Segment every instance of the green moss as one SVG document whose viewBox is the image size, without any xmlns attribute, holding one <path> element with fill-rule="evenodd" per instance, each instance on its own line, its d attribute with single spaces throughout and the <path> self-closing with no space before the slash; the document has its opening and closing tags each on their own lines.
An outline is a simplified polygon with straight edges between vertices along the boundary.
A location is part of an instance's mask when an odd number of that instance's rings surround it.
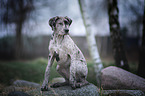
<svg viewBox="0 0 145 96">
<path fill-rule="evenodd" d="M 40 83 L 42 83 L 44 76 L 45 71 L 47 64 L 47 59 L 40 58 L 32 61 L 20 61 L 16 62 L 18 61 L 14 62 L 0 62 L 0 74 L 1 80 L 0 78 L 0 83 L 5 85 L 9 85 L 11 82 L 12 81 L 19 79 L 21 79 L 35 82 Z M 55 77 L 59 76 L 59 75 L 56 71 L 55 69 L 56 65 L 55 63 L 51 68 L 51 73 L 50 80 Z"/>
</svg>

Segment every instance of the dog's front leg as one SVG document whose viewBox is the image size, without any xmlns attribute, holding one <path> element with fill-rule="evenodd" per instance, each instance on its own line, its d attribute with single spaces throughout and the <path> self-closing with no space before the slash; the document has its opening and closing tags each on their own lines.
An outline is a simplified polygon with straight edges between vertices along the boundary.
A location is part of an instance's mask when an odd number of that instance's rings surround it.
<svg viewBox="0 0 145 96">
<path fill-rule="evenodd" d="M 72 89 L 76 89 L 76 70 L 75 66 L 76 68 L 75 64 L 75 60 L 71 60 L 70 72 L 69 83 L 71 85 Z"/>
<path fill-rule="evenodd" d="M 54 59 L 54 55 L 49 55 L 48 60 L 48 64 L 46 68 L 44 80 L 41 88 L 41 91 L 48 91 L 49 90 L 48 86 L 48 82 L 50 73 L 50 68 L 53 63 Z"/>
</svg>

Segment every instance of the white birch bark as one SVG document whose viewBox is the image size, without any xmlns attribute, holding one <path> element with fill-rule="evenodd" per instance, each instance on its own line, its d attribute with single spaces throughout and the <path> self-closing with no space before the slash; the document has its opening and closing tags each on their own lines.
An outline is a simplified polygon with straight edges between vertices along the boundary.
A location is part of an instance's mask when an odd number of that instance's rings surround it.
<svg viewBox="0 0 145 96">
<path fill-rule="evenodd" d="M 87 43 L 88 43 L 90 55 L 93 61 L 94 65 L 94 69 L 96 74 L 96 78 L 98 86 L 100 87 L 101 81 L 101 77 L 100 79 L 101 73 L 102 68 L 103 70 L 103 65 L 101 60 L 99 54 L 96 42 L 94 33 L 91 31 L 91 23 L 86 9 L 87 7 L 85 1 L 86 0 L 78 0 L 80 8 L 81 14 L 85 28 L 86 32 Z"/>
</svg>

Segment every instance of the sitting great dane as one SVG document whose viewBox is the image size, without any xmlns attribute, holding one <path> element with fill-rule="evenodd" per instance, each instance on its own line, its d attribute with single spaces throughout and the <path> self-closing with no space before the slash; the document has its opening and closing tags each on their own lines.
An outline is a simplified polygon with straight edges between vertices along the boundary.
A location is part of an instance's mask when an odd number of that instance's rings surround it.
<svg viewBox="0 0 145 96">
<path fill-rule="evenodd" d="M 57 69 L 58 73 L 64 77 L 65 78 L 65 82 L 61 83 L 55 83 L 50 86 L 53 88 L 68 85 L 70 85 L 72 88 L 73 89 L 79 88 L 85 85 L 90 84 L 86 80 L 88 72 L 87 64 L 85 59 L 81 51 L 73 41 L 69 35 L 69 26 L 71 25 L 72 21 L 70 18 L 66 17 L 60 17 L 56 16 L 58 17 L 54 17 L 49 20 L 49 24 L 52 28 L 53 32 L 54 31 L 51 39 L 49 45 L 49 51 L 48 64 L 46 68 L 44 81 L 43 82 L 41 89 L 41 91 L 45 91 L 49 90 L 48 83 L 50 72 L 50 68 L 52 65 L 55 58 L 57 62 Z"/>
</svg>

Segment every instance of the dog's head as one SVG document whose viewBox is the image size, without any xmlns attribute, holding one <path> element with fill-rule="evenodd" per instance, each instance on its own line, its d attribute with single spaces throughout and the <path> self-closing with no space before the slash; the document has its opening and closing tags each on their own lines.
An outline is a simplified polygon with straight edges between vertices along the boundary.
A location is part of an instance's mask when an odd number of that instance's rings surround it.
<svg viewBox="0 0 145 96">
<path fill-rule="evenodd" d="M 71 25 L 72 21 L 70 18 L 66 17 L 61 17 L 58 16 L 54 17 L 49 20 L 49 24 L 54 32 L 57 32 L 57 34 L 62 35 L 67 35 L 69 31 L 69 26 Z"/>
</svg>

